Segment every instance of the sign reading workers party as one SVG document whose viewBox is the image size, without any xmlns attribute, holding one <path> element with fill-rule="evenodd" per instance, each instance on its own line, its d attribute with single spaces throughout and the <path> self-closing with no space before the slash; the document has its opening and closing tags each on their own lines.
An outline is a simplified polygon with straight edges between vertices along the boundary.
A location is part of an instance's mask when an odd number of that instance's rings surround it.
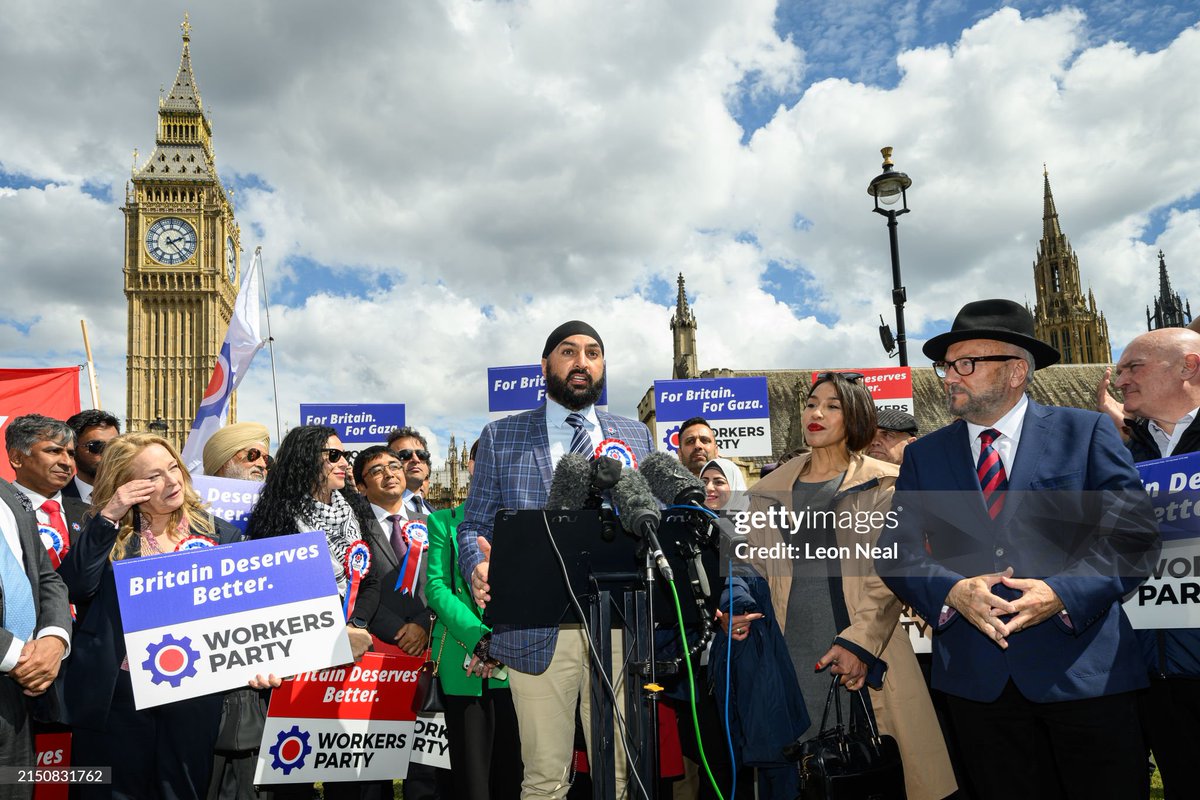
<svg viewBox="0 0 1200 800">
<path fill-rule="evenodd" d="M 657 433 L 661 434 L 658 448 L 670 453 L 678 451 L 680 428 L 683 422 L 695 416 L 704 417 L 713 429 L 719 451 L 724 456 L 770 456 L 772 451 L 767 384 L 766 377 L 743 377 L 654 381 L 654 395 Z"/>
<path fill-rule="evenodd" d="M 488 399 L 490 419 L 494 420 L 537 408 L 545 402 L 545 381 L 540 364 L 488 368 Z M 600 410 L 607 410 L 607 381 L 596 404 Z"/>
<path fill-rule="evenodd" d="M 914 410 L 911 367 L 886 367 L 882 368 L 848 369 L 836 368 L 827 371 L 851 373 L 862 376 L 862 383 L 870 392 L 877 410 L 887 408 L 913 415 Z M 813 382 L 825 370 L 812 372 Z"/>
<path fill-rule="evenodd" d="M 255 784 L 269 784 L 387 780 L 406 777 L 416 738 L 413 693 L 423 659 L 367 652 L 358 663 L 297 675 L 272 692 L 254 777 Z"/>
<path fill-rule="evenodd" d="M 1200 627 L 1200 452 L 1139 463 L 1137 467 L 1154 509 L 1163 543 L 1162 549 L 1149 578 L 1125 599 L 1123 606 L 1134 628 L 1147 629 Z"/>
<path fill-rule="evenodd" d="M 259 673 L 293 674 L 353 661 L 325 534 L 308 532 L 219 546 L 200 546 L 168 554 L 117 561 L 113 563 L 136 708 L 141 709 L 243 686 Z"/>
<path fill-rule="evenodd" d="M 394 429 L 405 425 L 405 405 L 397 403 L 359 404 L 300 404 L 301 425 L 321 425 L 333 428 L 344 444 L 368 444 L 385 442 L 389 433 Z"/>
<path fill-rule="evenodd" d="M 211 513 L 229 522 L 244 533 L 246 529 L 250 513 L 256 504 L 263 486 L 261 482 L 197 475 L 192 475 L 193 488 Z"/>
</svg>

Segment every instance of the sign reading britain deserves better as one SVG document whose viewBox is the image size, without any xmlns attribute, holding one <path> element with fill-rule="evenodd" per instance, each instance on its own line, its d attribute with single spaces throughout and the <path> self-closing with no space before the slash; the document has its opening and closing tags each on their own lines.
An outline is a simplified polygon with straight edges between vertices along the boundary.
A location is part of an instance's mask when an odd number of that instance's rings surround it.
<svg viewBox="0 0 1200 800">
<path fill-rule="evenodd" d="M 540 364 L 488 368 L 488 399 L 490 420 L 494 420 L 537 408 L 545 402 L 545 381 Z M 607 410 L 607 382 L 595 406 L 602 410 Z"/>
<path fill-rule="evenodd" d="M 243 686 L 258 673 L 293 674 L 353 661 L 324 533 L 309 532 L 221 546 L 207 546 L 164 555 L 114 561 L 114 570 L 136 708 L 141 709 Z"/>
<path fill-rule="evenodd" d="M 712 425 L 720 455 L 747 457 L 770 456 L 772 452 L 767 384 L 766 377 L 745 377 L 654 381 L 655 416 L 659 450 L 673 453 L 678 451 L 680 426 L 691 417 L 702 416 Z"/>
<path fill-rule="evenodd" d="M 273 784 L 392 779 L 405 777 L 416 742 L 416 716 L 411 704 L 422 658 L 366 653 L 358 663 L 298 675 L 273 691 L 256 767 L 255 783 Z"/>
<path fill-rule="evenodd" d="M 213 514 L 229 522 L 244 533 L 248 523 L 249 516 L 262 490 L 263 483 L 253 481 L 214 477 L 202 475 L 192 475 L 193 488 Z"/>
<path fill-rule="evenodd" d="M 344 444 L 363 444 L 384 443 L 391 431 L 405 425 L 405 405 L 397 403 L 376 404 L 300 404 L 300 415 L 303 425 L 322 425 L 333 428 Z"/>
</svg>

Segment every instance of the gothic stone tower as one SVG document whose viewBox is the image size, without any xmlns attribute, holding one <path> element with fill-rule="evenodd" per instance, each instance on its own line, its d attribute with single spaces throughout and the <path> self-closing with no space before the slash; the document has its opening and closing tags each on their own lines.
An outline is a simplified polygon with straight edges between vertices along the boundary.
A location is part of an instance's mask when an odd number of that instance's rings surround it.
<svg viewBox="0 0 1200 800">
<path fill-rule="evenodd" d="M 1044 228 L 1034 268 L 1035 278 L 1036 304 L 1034 311 L 1035 336 L 1060 350 L 1063 364 L 1107 363 L 1111 361 L 1111 350 L 1106 320 L 1102 312 L 1097 311 L 1095 298 L 1090 288 L 1085 299 L 1082 293 L 1078 259 L 1060 226 L 1048 178 L 1048 172 L 1044 171 Z"/>
<path fill-rule="evenodd" d="M 139 167 L 135 153 L 131 184 L 125 189 L 124 288 L 128 303 L 127 429 L 145 431 L 158 416 L 166 422 L 173 445 L 180 446 L 189 429 L 213 369 L 229 323 L 238 288 L 240 235 L 229 196 L 220 182 L 214 162 L 210 121 L 205 115 L 190 63 L 190 23 L 184 14 L 182 53 L 177 77 L 169 93 L 159 99 L 157 142 L 152 156 Z M 229 422 L 236 421 L 236 400 L 231 400 Z"/>
<path fill-rule="evenodd" d="M 676 379 L 698 378 L 699 374 L 696 347 L 696 333 L 697 323 L 694 315 L 688 305 L 682 272 L 677 279 L 678 287 L 677 308 L 669 323 L 673 334 L 674 358 L 671 378 Z"/>
<path fill-rule="evenodd" d="M 1159 296 L 1154 299 L 1154 311 L 1152 316 L 1149 306 L 1146 311 L 1148 331 L 1168 327 L 1186 327 L 1191 321 L 1190 300 L 1185 304 L 1178 293 L 1173 292 L 1165 263 L 1165 256 L 1161 249 L 1158 253 L 1160 290 Z"/>
</svg>

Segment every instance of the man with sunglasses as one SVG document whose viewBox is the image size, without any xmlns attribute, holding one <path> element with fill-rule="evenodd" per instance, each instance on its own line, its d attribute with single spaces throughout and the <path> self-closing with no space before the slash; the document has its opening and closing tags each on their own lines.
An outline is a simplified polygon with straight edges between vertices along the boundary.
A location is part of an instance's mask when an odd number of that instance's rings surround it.
<svg viewBox="0 0 1200 800">
<path fill-rule="evenodd" d="M 1160 549 L 1158 529 L 1137 472 L 1110 421 L 1093 411 L 1042 406 L 1025 395 L 1034 371 L 1058 362 L 1059 351 L 1034 337 L 1033 316 L 1019 303 L 1001 299 L 970 302 L 959 311 L 949 332 L 933 337 L 922 347 L 944 384 L 948 409 L 958 420 L 908 446 L 897 481 L 893 509 L 897 525 L 883 530 L 876 567 L 888 586 L 934 628 L 932 686 L 945 692 L 963 764 L 978 797 L 1146 798 L 1148 782 L 1135 696 L 1148 682 L 1136 639 L 1120 602 L 1148 576 Z"/>
<path fill-rule="evenodd" d="M 241 422 L 225 426 L 216 431 L 205 444 L 202 455 L 204 474 L 216 477 L 262 482 L 266 481 L 267 461 L 270 444 L 269 430 L 264 424 L 253 422 Z"/>
<path fill-rule="evenodd" d="M 404 466 L 406 481 L 406 489 L 404 500 L 406 514 L 427 515 L 435 510 L 425 499 L 422 493 L 425 482 L 429 479 L 431 458 L 426 438 L 414 428 L 407 426 L 393 430 L 388 436 L 387 447 L 397 454 Z"/>
<path fill-rule="evenodd" d="M 596 409 L 605 381 L 605 348 L 596 329 L 578 319 L 558 326 L 546 339 L 541 362 L 546 384 L 546 402 L 538 408 L 489 423 L 481 433 L 470 491 L 457 534 L 460 570 L 482 608 L 491 600 L 487 580 L 494 519 L 501 508 L 529 510 L 545 508 L 557 461 L 568 452 L 591 458 L 602 441 L 620 439 L 641 463 L 654 449 L 648 429 L 642 423 Z M 583 629 L 570 618 L 557 628 L 496 626 L 485 657 L 506 664 L 520 732 L 524 776 L 522 797 L 563 798 L 567 793 L 574 737 L 574 715 L 578 703 L 585 733 L 590 740 L 591 674 Z M 626 770 L 621 737 L 616 737 L 616 796 L 622 795 Z M 621 652 L 620 639 L 614 636 L 613 653 Z"/>
<path fill-rule="evenodd" d="M 120 435 L 120 424 L 115 416 L 99 409 L 87 409 L 66 419 L 66 424 L 75 432 L 76 446 L 76 473 L 72 481 L 63 487 L 63 497 L 75 497 L 86 503 L 90 503 L 91 494 L 97 471 L 102 461 L 104 448 L 108 441 Z"/>
</svg>

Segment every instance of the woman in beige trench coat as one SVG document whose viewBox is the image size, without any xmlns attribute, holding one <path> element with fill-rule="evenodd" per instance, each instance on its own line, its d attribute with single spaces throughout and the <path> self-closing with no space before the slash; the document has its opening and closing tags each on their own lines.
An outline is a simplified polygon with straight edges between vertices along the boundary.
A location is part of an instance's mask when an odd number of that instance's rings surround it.
<svg viewBox="0 0 1200 800">
<path fill-rule="evenodd" d="M 908 636 L 898 624 L 902 604 L 875 573 L 872 552 L 883 525 L 887 525 L 898 467 L 861 455 L 874 434 L 876 412 L 868 390 L 852 374 L 832 373 L 819 375 L 801 414 L 811 452 L 791 459 L 757 484 L 750 493 L 748 537 L 753 548 L 792 544 L 789 554 L 752 549 L 750 561 L 768 581 L 775 613 L 794 658 L 806 652 L 805 662 L 794 664 L 803 684 L 813 725 L 808 734 L 816 734 L 827 692 L 813 698 L 814 686 L 829 686 L 829 673 L 838 674 L 847 690 L 865 690 L 880 731 L 896 738 L 902 756 L 908 800 L 940 800 L 957 789 L 942 734 Z M 830 522 L 823 531 L 808 529 L 804 523 L 790 531 L 775 524 L 759 524 L 772 508 L 792 513 L 826 511 L 822 518 Z M 735 639 L 749 623 L 733 619 Z M 802 573 L 800 562 L 826 561 Z M 821 578 L 793 581 L 794 572 Z M 815 500 L 815 505 L 796 507 L 797 501 Z M 833 620 L 849 618 L 849 626 L 835 625 Z M 841 586 L 840 598 L 826 588 Z M 813 652 L 820 675 L 814 676 Z"/>
</svg>

